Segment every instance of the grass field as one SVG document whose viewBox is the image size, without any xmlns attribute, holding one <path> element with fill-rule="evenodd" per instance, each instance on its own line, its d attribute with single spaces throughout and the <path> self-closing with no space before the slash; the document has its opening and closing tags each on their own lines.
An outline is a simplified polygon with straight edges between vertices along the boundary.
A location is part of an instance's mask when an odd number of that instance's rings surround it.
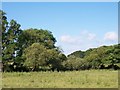
<svg viewBox="0 0 120 90">
<path fill-rule="evenodd" d="M 7 73 L 3 73 L 2 76 L 2 87 L 5 88 L 37 88 L 117 88 L 118 86 L 118 71 L 108 70 L 87 70 L 83 71 L 78 71 L 56 72 L 31 72 L 25 73 L 27 72 L 19 73 L 21 72 Z"/>
</svg>

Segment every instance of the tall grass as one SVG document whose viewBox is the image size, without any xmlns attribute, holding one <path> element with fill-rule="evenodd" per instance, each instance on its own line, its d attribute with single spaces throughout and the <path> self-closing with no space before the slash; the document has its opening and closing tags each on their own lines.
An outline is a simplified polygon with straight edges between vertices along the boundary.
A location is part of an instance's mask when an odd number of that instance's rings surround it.
<svg viewBox="0 0 120 90">
<path fill-rule="evenodd" d="M 58 72 L 49 72 L 51 71 L 43 72 L 11 72 L 11 73 L 9 72 L 3 73 L 2 86 L 4 88 L 36 88 L 117 88 L 118 86 L 118 71 L 108 70 L 86 70 L 84 71 L 74 71 Z"/>
</svg>

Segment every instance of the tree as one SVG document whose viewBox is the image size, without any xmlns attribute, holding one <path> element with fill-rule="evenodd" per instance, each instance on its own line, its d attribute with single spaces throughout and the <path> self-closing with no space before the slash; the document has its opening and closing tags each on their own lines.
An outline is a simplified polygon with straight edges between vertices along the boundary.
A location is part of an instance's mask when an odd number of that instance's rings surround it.
<svg viewBox="0 0 120 90">
<path fill-rule="evenodd" d="M 19 50 L 17 53 L 18 56 L 21 57 L 23 53 L 24 49 L 30 46 L 34 43 L 39 43 L 49 49 L 54 48 L 56 48 L 54 44 L 55 44 L 56 40 L 53 36 L 52 34 L 53 33 L 47 30 L 39 29 L 31 29 L 33 28 L 25 30 L 24 30 L 20 36 L 18 40 Z"/>
<path fill-rule="evenodd" d="M 62 59 L 63 61 L 65 58 L 66 57 L 55 49 L 48 49 L 44 47 L 46 46 L 44 46 L 39 43 L 33 43 L 33 44 L 24 50 L 24 52 L 23 56 L 25 61 L 24 65 L 30 69 L 30 70 L 34 71 L 39 70 L 43 67 L 46 67 L 44 66 L 51 68 L 49 69 L 56 70 L 54 69 L 60 70 L 61 66 Z"/>
<path fill-rule="evenodd" d="M 65 55 L 61 53 L 58 49 L 54 48 L 55 49 L 48 49 L 47 52 L 47 59 L 48 57 L 47 62 L 48 66 L 50 66 L 53 71 L 55 70 L 59 70 L 58 71 L 63 69 L 62 64 L 62 62 L 66 60 L 67 59 Z"/>
<path fill-rule="evenodd" d="M 2 34 L 0 36 L 1 36 L 3 37 L 0 37 L 1 39 L 0 38 L 0 42 L 1 40 L 2 38 L 2 42 L 1 42 L 2 44 L 2 48 L 1 46 L 2 52 L 2 58 L 4 55 L 4 53 L 3 53 L 5 49 L 7 44 L 6 45 L 7 42 L 6 33 L 8 25 L 6 14 L 6 13 L 1 10 L 0 11 L 0 29 L 2 30 Z"/>
<path fill-rule="evenodd" d="M 65 70 L 81 70 L 85 69 L 85 63 L 83 59 L 78 57 L 76 57 L 73 55 L 71 55 L 71 57 L 70 55 L 66 61 L 63 61 L 63 65 Z"/>
<path fill-rule="evenodd" d="M 80 58 L 84 58 L 85 54 L 85 52 L 84 52 L 80 50 L 81 51 L 76 51 L 68 55 L 68 57 L 71 56 L 75 55 L 73 56 Z"/>
<path fill-rule="evenodd" d="M 11 20 L 9 24 L 7 21 L 7 17 L 5 16 L 6 14 L 2 11 L 0 11 L 2 13 L 0 17 L 2 17 L 2 23 L 1 21 L 2 27 L 2 59 L 3 65 L 8 67 L 8 65 L 11 65 L 15 62 L 16 54 L 16 53 L 18 49 L 17 43 L 19 36 L 21 33 L 20 24 L 18 24 L 15 20 Z M 12 66 L 10 67 L 14 68 Z"/>
<path fill-rule="evenodd" d="M 102 63 L 103 58 L 105 57 L 105 53 L 106 53 L 106 47 L 103 46 L 98 48 L 94 48 L 94 49 L 92 49 L 91 51 L 89 51 L 89 53 L 87 52 L 87 53 L 84 59 L 86 60 L 86 62 L 88 62 L 89 64 L 88 64 L 90 68 L 92 68 L 92 69 L 99 69 L 103 63 Z M 88 54 L 88 55 L 87 54 Z"/>
<path fill-rule="evenodd" d="M 24 65 L 33 71 L 39 70 L 40 65 L 41 66 L 45 66 L 46 64 L 46 57 L 45 56 L 46 52 L 46 48 L 42 45 L 38 43 L 33 43 L 33 44 L 24 50 L 23 58 L 24 57 L 25 57 L 25 61 Z"/>
<path fill-rule="evenodd" d="M 19 44 L 23 47 L 21 48 L 25 48 L 28 47 L 34 43 L 40 43 L 46 47 L 49 48 L 55 48 L 54 43 L 55 45 L 56 39 L 53 37 L 52 32 L 48 31 L 49 30 L 37 29 L 31 29 L 33 28 L 25 30 L 24 30 L 21 35 L 18 42 L 19 42 Z"/>
<path fill-rule="evenodd" d="M 0 27 L 2 31 L 2 42 L 3 46 L 2 44 L 2 50 L 4 50 L 6 41 L 6 33 L 8 25 L 6 14 L 6 13 L 1 10 L 0 11 Z"/>
</svg>

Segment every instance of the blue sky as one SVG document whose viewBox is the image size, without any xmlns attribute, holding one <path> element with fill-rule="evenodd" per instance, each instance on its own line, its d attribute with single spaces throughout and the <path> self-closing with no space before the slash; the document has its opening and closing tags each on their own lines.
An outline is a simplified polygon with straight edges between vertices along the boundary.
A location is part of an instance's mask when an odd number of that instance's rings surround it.
<svg viewBox="0 0 120 90">
<path fill-rule="evenodd" d="M 116 44 L 117 42 L 118 21 L 118 3 L 116 2 L 90 2 L 64 2 L 48 2 L 50 3 L 44 2 L 46 3 L 42 2 L 17 2 L 15 3 L 11 2 L 2 3 L 2 8 L 7 14 L 8 20 L 14 19 L 19 23 L 21 24 L 21 28 L 24 29 L 32 28 L 45 29 L 52 31 L 53 34 L 57 40 L 57 41 L 56 45 L 62 48 L 64 52 L 66 55 L 74 51 L 81 50 L 85 50 L 89 48 L 97 47 L 103 45 L 107 45 Z"/>
</svg>

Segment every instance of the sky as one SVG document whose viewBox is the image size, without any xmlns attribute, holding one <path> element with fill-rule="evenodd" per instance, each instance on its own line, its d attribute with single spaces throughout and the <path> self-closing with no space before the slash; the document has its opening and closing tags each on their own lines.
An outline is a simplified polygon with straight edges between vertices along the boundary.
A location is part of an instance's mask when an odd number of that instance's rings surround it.
<svg viewBox="0 0 120 90">
<path fill-rule="evenodd" d="M 118 38 L 118 3 L 116 2 L 3 2 L 2 5 L 2 9 L 7 13 L 8 21 L 12 19 L 16 20 L 20 25 L 21 23 L 21 29 L 27 29 L 32 28 L 43 29 L 51 31 L 57 40 L 56 46 L 59 46 L 64 52 L 67 55 L 75 51 L 82 50 L 86 50 L 90 48 L 93 48 L 98 47 L 104 45 L 110 45 L 117 44 Z"/>
</svg>

